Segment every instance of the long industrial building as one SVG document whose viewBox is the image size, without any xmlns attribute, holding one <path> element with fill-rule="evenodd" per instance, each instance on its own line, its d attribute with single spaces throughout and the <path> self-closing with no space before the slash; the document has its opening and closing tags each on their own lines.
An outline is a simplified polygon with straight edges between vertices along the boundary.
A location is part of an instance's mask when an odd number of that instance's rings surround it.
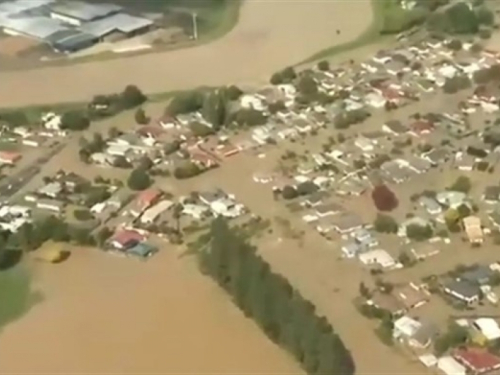
<svg viewBox="0 0 500 375">
<path fill-rule="evenodd" d="M 126 38 L 146 32 L 152 28 L 153 23 L 150 19 L 134 16 L 123 12 L 123 8 L 113 4 L 92 4 L 79 1 L 32 0 L 17 0 L 0 3 L 0 28 L 6 35 L 23 36 L 51 45 L 56 51 L 68 53 L 87 48 L 101 41 L 112 41 Z"/>
</svg>

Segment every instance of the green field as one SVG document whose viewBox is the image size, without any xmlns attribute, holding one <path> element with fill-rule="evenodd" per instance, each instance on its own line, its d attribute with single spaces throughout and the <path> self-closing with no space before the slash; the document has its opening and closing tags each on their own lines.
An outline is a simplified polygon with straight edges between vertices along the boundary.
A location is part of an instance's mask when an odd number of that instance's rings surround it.
<svg viewBox="0 0 500 375">
<path fill-rule="evenodd" d="M 19 318 L 31 308 L 31 307 L 42 299 L 41 294 L 32 291 L 31 286 L 31 277 L 28 271 L 21 265 L 17 265 L 7 270 L 0 270 L 0 329 Z"/>
</svg>

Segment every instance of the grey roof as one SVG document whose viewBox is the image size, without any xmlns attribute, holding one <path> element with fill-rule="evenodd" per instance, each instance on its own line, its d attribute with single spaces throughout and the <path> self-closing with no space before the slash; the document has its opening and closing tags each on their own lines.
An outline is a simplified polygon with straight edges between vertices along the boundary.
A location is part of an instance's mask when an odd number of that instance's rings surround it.
<svg viewBox="0 0 500 375">
<path fill-rule="evenodd" d="M 51 12 L 83 21 L 90 21 L 110 15 L 119 12 L 123 9 L 122 7 L 114 4 L 93 4 L 77 1 L 65 1 L 63 2 L 59 2 L 51 7 Z"/>
<path fill-rule="evenodd" d="M 393 131 L 397 133 L 403 133 L 408 131 L 408 128 L 403 125 L 400 120 L 390 120 L 386 122 L 385 125 Z"/>
<path fill-rule="evenodd" d="M 457 294 L 466 298 L 473 298 L 479 295 L 480 291 L 479 287 L 478 286 L 467 281 L 452 281 L 445 286 L 446 289 L 452 291 Z"/>
<path fill-rule="evenodd" d="M 0 3 L 0 16 L 6 17 L 14 15 L 41 7 L 49 4 L 55 1 L 53 0 L 18 0 L 16 1 L 12 1 L 4 2 Z"/>
<path fill-rule="evenodd" d="M 482 285 L 488 283 L 495 272 L 488 267 L 483 265 L 480 265 L 473 269 L 467 271 L 463 273 L 459 276 L 461 280 L 467 281 L 471 283 L 476 283 Z"/>
<path fill-rule="evenodd" d="M 496 201 L 498 201 L 500 197 L 500 186 L 487 186 L 484 191 L 484 192 L 483 196 L 485 200 Z"/>
<path fill-rule="evenodd" d="M 45 39 L 56 32 L 67 29 L 62 23 L 56 20 L 45 17 L 4 18 L 0 18 L 0 26 L 10 29 L 27 36 L 39 39 Z"/>
<path fill-rule="evenodd" d="M 152 25 L 153 21 L 145 18 L 137 17 L 122 13 L 118 13 L 109 17 L 91 22 L 82 25 L 81 30 L 90 34 L 101 37 L 113 31 L 117 30 L 124 33 L 129 33 Z"/>
<path fill-rule="evenodd" d="M 52 45 L 55 49 L 63 51 L 69 51 L 78 49 L 92 44 L 98 40 L 95 36 L 72 29 L 67 30 L 62 30 L 55 33 L 51 35 L 47 38 L 44 39 Z"/>
</svg>

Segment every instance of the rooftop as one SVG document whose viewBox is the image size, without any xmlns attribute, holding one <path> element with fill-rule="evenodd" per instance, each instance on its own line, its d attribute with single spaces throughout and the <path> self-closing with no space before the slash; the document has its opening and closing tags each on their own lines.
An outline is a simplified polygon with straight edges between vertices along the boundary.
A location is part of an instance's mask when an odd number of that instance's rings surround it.
<svg viewBox="0 0 500 375">
<path fill-rule="evenodd" d="M 68 29 L 59 21 L 54 19 L 39 16 L 37 17 L 24 17 L 20 18 L 2 17 L 0 14 L 0 26 L 37 39 L 45 39 L 57 32 Z"/>
<path fill-rule="evenodd" d="M 129 33 L 152 25 L 154 23 L 147 18 L 137 17 L 122 13 L 118 13 L 102 19 L 87 23 L 81 27 L 82 31 L 97 37 L 101 37 L 114 31 L 119 31 L 125 33 Z"/>
<path fill-rule="evenodd" d="M 490 371 L 496 369 L 500 367 L 500 358 L 492 354 L 485 350 L 476 348 L 467 348 L 463 349 L 456 349 L 453 355 L 458 361 L 462 363 L 473 371 L 480 373 Z"/>
<path fill-rule="evenodd" d="M 93 4 L 77 1 L 65 1 L 63 2 L 59 2 L 51 7 L 51 12 L 83 21 L 92 21 L 121 11 L 123 7 L 113 4 Z"/>
</svg>

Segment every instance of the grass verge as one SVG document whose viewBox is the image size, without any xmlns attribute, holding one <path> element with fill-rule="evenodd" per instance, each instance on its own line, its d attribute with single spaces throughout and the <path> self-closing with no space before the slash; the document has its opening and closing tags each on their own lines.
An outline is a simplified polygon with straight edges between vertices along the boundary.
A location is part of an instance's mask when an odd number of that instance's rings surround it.
<svg viewBox="0 0 500 375">
<path fill-rule="evenodd" d="M 17 265 L 9 269 L 0 271 L 0 330 L 10 323 L 21 317 L 24 314 L 35 304 L 41 301 L 42 297 L 40 293 L 33 292 L 31 288 L 31 276 L 27 270 L 21 265 Z"/>
<path fill-rule="evenodd" d="M 373 20 L 369 27 L 357 38 L 349 42 L 327 48 L 311 56 L 296 65 L 300 65 L 313 62 L 331 57 L 334 55 L 365 46 L 376 42 L 384 38 L 380 33 L 380 31 L 382 26 L 384 10 L 386 9 L 384 1 L 378 0 L 371 0 L 371 3 L 373 15 Z"/>
</svg>

